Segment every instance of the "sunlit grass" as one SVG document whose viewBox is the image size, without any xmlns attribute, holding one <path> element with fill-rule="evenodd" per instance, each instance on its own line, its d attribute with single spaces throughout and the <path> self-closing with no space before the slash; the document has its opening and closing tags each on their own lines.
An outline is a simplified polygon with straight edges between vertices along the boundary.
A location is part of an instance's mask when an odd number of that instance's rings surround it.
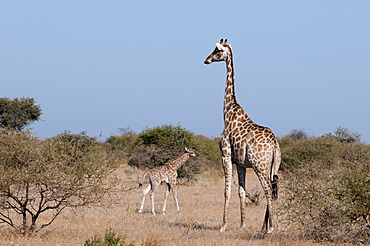
<svg viewBox="0 0 370 246">
<path fill-rule="evenodd" d="M 103 209 L 101 208 L 81 209 L 76 212 L 66 211 L 49 227 L 35 235 L 25 237 L 14 234 L 4 226 L 0 227 L 0 245 L 38 246 L 43 245 L 84 245 L 86 240 L 97 236 L 103 237 L 109 228 L 118 235 L 126 236 L 126 242 L 131 242 L 135 245 L 236 245 L 314 245 L 313 243 L 295 241 L 291 238 L 283 237 L 277 233 L 273 235 L 263 235 L 260 231 L 262 225 L 265 208 L 265 200 L 261 198 L 261 203 L 257 206 L 252 204 L 247 206 L 247 228 L 239 228 L 240 218 L 239 201 L 236 186 L 233 185 L 232 197 L 230 207 L 230 221 L 227 231 L 223 233 L 218 232 L 222 221 L 224 178 L 211 180 L 207 178 L 200 178 L 198 183 L 187 186 L 180 186 L 178 190 L 181 214 L 177 214 L 173 197 L 169 198 L 166 215 L 160 215 L 164 197 L 164 185 L 162 185 L 156 193 L 156 209 L 159 215 L 153 216 L 150 212 L 150 199 L 148 199 L 143 214 L 136 213 L 142 198 L 142 188 L 137 188 L 121 193 L 117 203 L 110 208 Z M 122 186 L 132 187 L 137 183 L 137 174 L 126 175 L 122 167 L 115 174 L 123 178 Z M 259 182 L 251 169 L 247 175 L 247 190 L 260 189 Z"/>
</svg>

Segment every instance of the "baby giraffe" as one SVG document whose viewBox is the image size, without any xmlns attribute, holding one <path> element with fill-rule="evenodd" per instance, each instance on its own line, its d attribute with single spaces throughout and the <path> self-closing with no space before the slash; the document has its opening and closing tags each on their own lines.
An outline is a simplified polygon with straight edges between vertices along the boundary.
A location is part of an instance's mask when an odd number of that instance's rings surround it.
<svg viewBox="0 0 370 246">
<path fill-rule="evenodd" d="M 178 156 L 177 158 L 170 160 L 161 166 L 155 167 L 145 172 L 142 179 L 143 182 L 147 174 L 149 174 L 149 184 L 147 188 L 143 190 L 143 197 L 142 202 L 140 208 L 138 212 L 141 213 L 144 207 L 145 199 L 146 196 L 149 192 L 150 194 L 152 209 L 152 214 L 156 215 L 155 211 L 154 200 L 154 193 L 158 187 L 162 182 L 166 182 L 167 186 L 165 193 L 165 198 L 162 213 L 165 214 L 167 200 L 169 193 L 171 190 L 175 201 L 176 202 L 177 212 L 180 213 L 180 208 L 179 208 L 177 192 L 176 188 L 177 176 L 177 170 L 188 160 L 190 156 L 197 157 L 197 152 L 193 149 L 189 149 L 185 147 L 185 152 Z M 140 187 L 142 184 L 140 182 Z"/>
</svg>

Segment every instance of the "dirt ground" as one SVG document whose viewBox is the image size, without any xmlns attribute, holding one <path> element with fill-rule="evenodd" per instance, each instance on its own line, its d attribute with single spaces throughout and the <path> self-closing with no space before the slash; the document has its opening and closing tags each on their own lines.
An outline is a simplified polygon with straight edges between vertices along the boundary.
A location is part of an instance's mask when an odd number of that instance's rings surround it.
<svg viewBox="0 0 370 246">
<path fill-rule="evenodd" d="M 17 245 L 21 246 L 46 245 L 83 245 L 86 240 L 96 235 L 103 236 L 108 229 L 112 229 L 116 234 L 126 236 L 126 242 L 132 242 L 136 245 L 213 245 L 217 246 L 228 245 L 315 245 L 313 242 L 301 241 L 294 240 L 277 232 L 273 234 L 263 236 L 260 230 L 262 226 L 265 207 L 265 202 L 263 198 L 258 206 L 251 204 L 247 206 L 247 228 L 239 228 L 240 216 L 239 201 L 237 193 L 237 187 L 233 184 L 232 196 L 230 205 L 229 224 L 226 232 L 220 234 L 219 230 L 222 222 L 224 185 L 223 178 L 216 179 L 201 177 L 198 182 L 188 186 L 180 186 L 178 190 L 181 214 L 177 214 L 175 204 L 172 196 L 169 197 L 166 215 L 160 214 L 163 202 L 165 186 L 161 185 L 155 194 L 156 210 L 159 215 L 154 216 L 150 213 L 151 209 L 149 196 L 142 214 L 137 213 L 142 197 L 142 187 L 120 193 L 119 202 L 110 208 L 102 209 L 93 208 L 81 210 L 76 213 L 66 211 L 56 219 L 54 223 L 34 236 L 25 237 L 14 235 L 4 226 L 0 226 L 0 245 Z M 136 187 L 139 173 L 125 172 L 123 168 L 117 172 L 117 176 L 123 179 L 122 184 L 127 187 Z M 247 191 L 251 193 L 262 192 L 259 182 L 252 169 L 247 172 Z"/>
</svg>

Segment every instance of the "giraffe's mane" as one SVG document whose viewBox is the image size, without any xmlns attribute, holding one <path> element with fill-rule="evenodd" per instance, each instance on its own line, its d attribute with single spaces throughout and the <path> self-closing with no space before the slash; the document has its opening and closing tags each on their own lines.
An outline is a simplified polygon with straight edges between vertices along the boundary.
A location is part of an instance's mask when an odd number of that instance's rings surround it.
<svg viewBox="0 0 370 246">
<path fill-rule="evenodd" d="M 171 160 L 176 160 L 181 158 L 184 154 L 187 154 L 187 152 L 184 152 L 182 153 L 173 159 Z"/>
</svg>

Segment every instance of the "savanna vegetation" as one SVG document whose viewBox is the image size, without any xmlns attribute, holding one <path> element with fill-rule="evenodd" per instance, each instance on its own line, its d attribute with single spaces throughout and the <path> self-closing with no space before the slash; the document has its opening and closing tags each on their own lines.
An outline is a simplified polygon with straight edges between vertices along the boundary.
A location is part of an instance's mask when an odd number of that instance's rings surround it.
<svg viewBox="0 0 370 246">
<path fill-rule="evenodd" d="M 339 126 L 333 133 L 317 137 L 309 136 L 301 131 L 294 131 L 289 135 L 279 139 L 282 151 L 282 171 L 284 179 L 281 185 L 284 189 L 279 210 L 282 224 L 289 228 L 289 232 L 294 232 L 302 238 L 311 239 L 322 241 L 348 242 L 362 244 L 370 244 L 370 146 L 361 142 L 360 134 Z"/>
<path fill-rule="evenodd" d="M 41 118 L 41 110 L 33 100 L 25 98 L 15 99 L 1 98 L 0 106 L 0 233 L 33 235 L 48 228 L 55 228 L 42 236 L 50 236 L 57 227 L 52 226 L 58 219 L 78 224 L 75 218 L 81 216 L 88 210 L 102 208 L 107 215 L 114 214 L 113 218 L 121 218 L 118 222 L 110 223 L 108 217 L 100 221 L 101 225 L 122 223 L 128 231 L 136 231 L 141 222 L 133 216 L 135 201 L 122 199 L 137 192 L 139 201 L 141 194 L 140 190 L 123 188 L 126 184 L 122 178 L 126 175 L 132 184 L 136 182 L 136 177 L 142 170 L 160 165 L 182 153 L 185 147 L 198 149 L 199 158 L 190 160 L 178 172 L 183 185 L 196 193 L 184 194 L 184 200 L 190 195 L 188 203 L 204 201 L 205 197 L 199 195 L 193 190 L 200 190 L 207 186 L 207 191 L 220 190 L 220 194 L 214 194 L 222 204 L 222 170 L 218 139 L 195 134 L 180 125 L 163 125 L 152 128 L 147 128 L 138 133 L 128 129 L 121 129 L 120 134 L 111 136 L 104 142 L 88 136 L 84 132 L 76 134 L 66 131 L 54 137 L 42 139 L 25 127 Z M 282 159 L 280 181 L 281 193 L 277 205 L 279 225 L 277 236 L 305 242 L 327 242 L 359 244 L 370 244 L 370 146 L 362 142 L 360 134 L 339 126 L 331 133 L 321 136 L 311 136 L 302 130 L 294 130 L 279 139 L 282 152 Z M 205 205 L 191 210 L 197 217 L 190 219 L 187 223 L 185 217 L 170 223 L 168 228 L 187 228 L 188 236 L 203 230 L 204 238 L 217 232 L 218 228 L 210 224 L 197 222 L 195 218 L 213 221 L 214 214 L 221 218 L 221 212 L 213 213 Z M 127 239 L 126 235 L 108 228 L 104 236 L 92 235 L 83 239 L 86 245 L 138 245 L 138 240 Z M 141 240 L 141 245 L 167 245 L 166 240 L 148 235 Z M 265 238 L 264 234 L 244 233 L 243 240 L 258 240 Z M 158 216 L 162 226 L 166 229 L 166 223 Z M 118 217 L 123 209 L 126 214 L 124 218 Z M 208 205 L 217 202 L 214 200 L 207 200 Z M 182 203 L 180 190 L 180 205 L 187 206 Z M 154 222 L 147 219 L 146 224 Z M 233 234 L 238 232 L 231 229 Z M 72 213 L 73 217 L 67 217 Z"/>
<path fill-rule="evenodd" d="M 73 134 L 66 132 L 45 140 L 41 140 L 29 131 L 17 131 L 7 128 L 0 128 L 0 223 L 7 225 L 24 234 L 36 232 L 48 226 L 67 208 L 72 209 L 85 206 L 103 206 L 107 204 L 109 195 L 116 190 L 117 179 L 109 175 L 118 167 L 120 159 L 93 138 L 88 137 L 85 133 Z"/>
<path fill-rule="evenodd" d="M 151 128 L 147 128 L 138 134 L 128 129 L 122 130 L 122 134 L 118 136 L 112 136 L 107 139 L 107 142 L 112 151 L 123 153 L 125 159 L 130 167 L 142 169 L 149 169 L 156 166 L 162 165 L 180 154 L 184 152 L 185 147 L 190 148 L 195 148 L 199 154 L 199 158 L 195 159 L 192 158 L 187 161 L 187 164 L 182 166 L 178 171 L 179 178 L 187 182 L 196 181 L 197 175 L 212 168 L 219 167 L 221 158 L 219 154 L 218 144 L 218 140 L 200 135 L 196 135 L 179 125 L 175 126 L 169 125 L 164 125 Z"/>
</svg>

